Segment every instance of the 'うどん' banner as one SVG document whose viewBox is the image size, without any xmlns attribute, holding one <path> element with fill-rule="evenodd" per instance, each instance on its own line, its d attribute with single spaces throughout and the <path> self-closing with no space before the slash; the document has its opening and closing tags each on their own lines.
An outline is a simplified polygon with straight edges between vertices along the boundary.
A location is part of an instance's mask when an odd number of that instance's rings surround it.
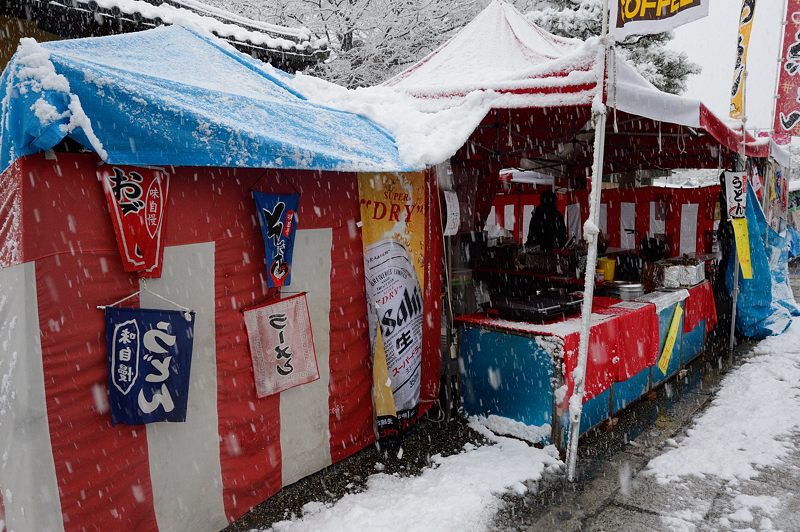
<svg viewBox="0 0 800 532">
<path fill-rule="evenodd" d="M 99 179 L 102 183 L 114 226 L 118 246 L 123 262 L 125 272 L 138 272 L 139 276 L 157 278 L 161 275 L 163 252 L 162 230 L 165 224 L 169 185 L 168 173 L 160 169 L 117 166 L 100 168 L 97 173 Z"/>
<path fill-rule="evenodd" d="M 359 188 L 369 324 L 373 358 L 373 396 L 379 440 L 389 443 L 398 441 L 406 430 L 416 421 L 420 392 L 424 315 L 422 286 L 424 286 L 425 238 L 424 176 L 420 173 L 400 174 L 359 174 Z"/>
<path fill-rule="evenodd" d="M 632 34 L 650 34 L 666 32 L 679 26 L 706 16 L 708 12 L 710 0 L 610 0 L 610 31 L 615 37 L 620 39 Z"/>
</svg>

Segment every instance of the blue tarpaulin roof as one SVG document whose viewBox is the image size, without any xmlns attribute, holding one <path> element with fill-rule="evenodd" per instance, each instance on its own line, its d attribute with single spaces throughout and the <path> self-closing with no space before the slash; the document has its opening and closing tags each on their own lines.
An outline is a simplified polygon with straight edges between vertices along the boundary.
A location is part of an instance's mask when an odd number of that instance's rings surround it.
<svg viewBox="0 0 800 532">
<path fill-rule="evenodd" d="M 41 43 L 25 39 L 0 78 L 0 171 L 22 156 L 50 149 L 68 136 L 101 155 L 110 164 L 287 168 L 354 171 L 404 171 L 393 137 L 366 118 L 313 103 L 284 84 L 290 75 L 255 60 L 217 39 L 179 26 L 166 26 L 142 32 L 104 37 Z"/>
</svg>

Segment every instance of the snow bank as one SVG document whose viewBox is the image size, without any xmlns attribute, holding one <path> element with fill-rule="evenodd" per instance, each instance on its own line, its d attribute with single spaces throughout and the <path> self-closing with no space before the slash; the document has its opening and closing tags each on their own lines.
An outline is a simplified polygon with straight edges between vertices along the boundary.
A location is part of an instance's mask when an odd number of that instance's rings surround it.
<svg viewBox="0 0 800 532">
<path fill-rule="evenodd" d="M 403 477 L 381 473 L 370 476 L 366 491 L 346 495 L 332 506 L 326 506 L 321 503 L 310 503 L 305 506 L 303 516 L 295 520 L 275 523 L 272 529 L 278 532 L 317 530 L 350 532 L 358 530 L 405 531 L 410 530 L 465 531 L 486 529 L 502 503 L 499 497 L 508 492 L 522 494 L 527 491 L 526 482 L 540 480 L 544 470 L 560 466 L 555 448 L 536 449 L 521 441 L 496 436 L 479 424 L 470 425 L 495 443 L 482 446 L 466 445 L 463 453 L 446 457 L 436 455 L 432 457 L 433 465 L 414 477 Z"/>
<path fill-rule="evenodd" d="M 787 436 L 800 430 L 800 320 L 795 320 L 783 335 L 769 338 L 759 343 L 754 350 L 754 356 L 723 379 L 721 388 L 708 410 L 698 419 L 677 447 L 654 459 L 648 464 L 647 472 L 655 475 L 660 482 L 669 482 L 688 475 L 701 477 L 711 475 L 730 481 L 751 479 L 758 475 L 758 468 L 777 465 L 794 447 Z"/>
<path fill-rule="evenodd" d="M 530 425 L 508 418 L 495 415 L 489 415 L 488 417 L 480 416 L 471 417 L 470 422 L 476 423 L 486 428 L 495 434 L 503 436 L 510 436 L 534 443 L 538 443 L 550 437 L 551 433 L 551 424 L 545 424 L 541 426 Z"/>
</svg>

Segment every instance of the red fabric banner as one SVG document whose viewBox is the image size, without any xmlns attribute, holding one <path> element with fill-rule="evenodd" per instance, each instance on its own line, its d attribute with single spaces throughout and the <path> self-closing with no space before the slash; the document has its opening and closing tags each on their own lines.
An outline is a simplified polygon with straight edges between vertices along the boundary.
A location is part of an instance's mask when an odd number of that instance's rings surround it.
<svg viewBox="0 0 800 532">
<path fill-rule="evenodd" d="M 684 324 L 683 331 L 688 332 L 694 329 L 701 321 L 705 320 L 705 325 L 706 333 L 708 333 L 713 329 L 717 322 L 717 317 L 714 298 L 710 281 L 706 281 L 694 287 L 688 289 L 689 295 L 684 304 Z"/>
<path fill-rule="evenodd" d="M 123 265 L 125 272 L 138 272 L 141 277 L 159 278 L 161 274 L 163 251 L 162 237 L 161 233 L 165 223 L 169 184 L 168 174 L 162 170 L 135 167 L 105 166 L 98 170 L 98 178 L 102 183 L 110 212 Z"/>
<path fill-rule="evenodd" d="M 787 16 L 784 28 L 783 45 L 781 50 L 780 65 L 774 121 L 774 139 L 781 144 L 788 144 L 792 136 L 800 134 L 800 70 L 800 0 L 788 0 Z"/>
</svg>

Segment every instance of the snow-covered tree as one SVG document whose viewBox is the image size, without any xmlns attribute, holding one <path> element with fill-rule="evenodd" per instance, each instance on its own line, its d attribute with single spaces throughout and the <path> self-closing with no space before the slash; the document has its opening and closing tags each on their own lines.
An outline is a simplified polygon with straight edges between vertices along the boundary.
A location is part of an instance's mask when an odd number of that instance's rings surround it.
<svg viewBox="0 0 800 532">
<path fill-rule="evenodd" d="M 334 53 L 329 61 L 313 68 L 313 74 L 349 87 L 375 85 L 414 63 L 444 42 L 471 20 L 488 4 L 489 0 L 269 0 L 205 0 L 254 18 L 290 26 L 305 26 L 316 36 L 328 39 Z M 667 49 L 665 45 L 671 38 L 670 33 L 651 36 L 630 38 L 619 46 L 620 52 L 630 59 L 644 76 L 662 90 L 677 93 L 684 91 L 688 75 L 699 72 L 699 67 L 688 61 L 686 54 Z M 584 39 L 600 33 L 602 0 L 511 0 L 516 7 L 535 23 L 556 34 Z"/>
<path fill-rule="evenodd" d="M 690 61 L 685 53 L 667 49 L 666 44 L 673 38 L 669 32 L 654 35 L 632 36 L 617 44 L 617 51 L 632 63 L 642 75 L 657 87 L 664 91 L 677 94 L 685 91 L 688 75 L 700 73 L 700 67 Z M 601 33 L 603 0 L 537 0 L 526 16 L 536 24 L 555 34 L 584 39 Z"/>
</svg>

